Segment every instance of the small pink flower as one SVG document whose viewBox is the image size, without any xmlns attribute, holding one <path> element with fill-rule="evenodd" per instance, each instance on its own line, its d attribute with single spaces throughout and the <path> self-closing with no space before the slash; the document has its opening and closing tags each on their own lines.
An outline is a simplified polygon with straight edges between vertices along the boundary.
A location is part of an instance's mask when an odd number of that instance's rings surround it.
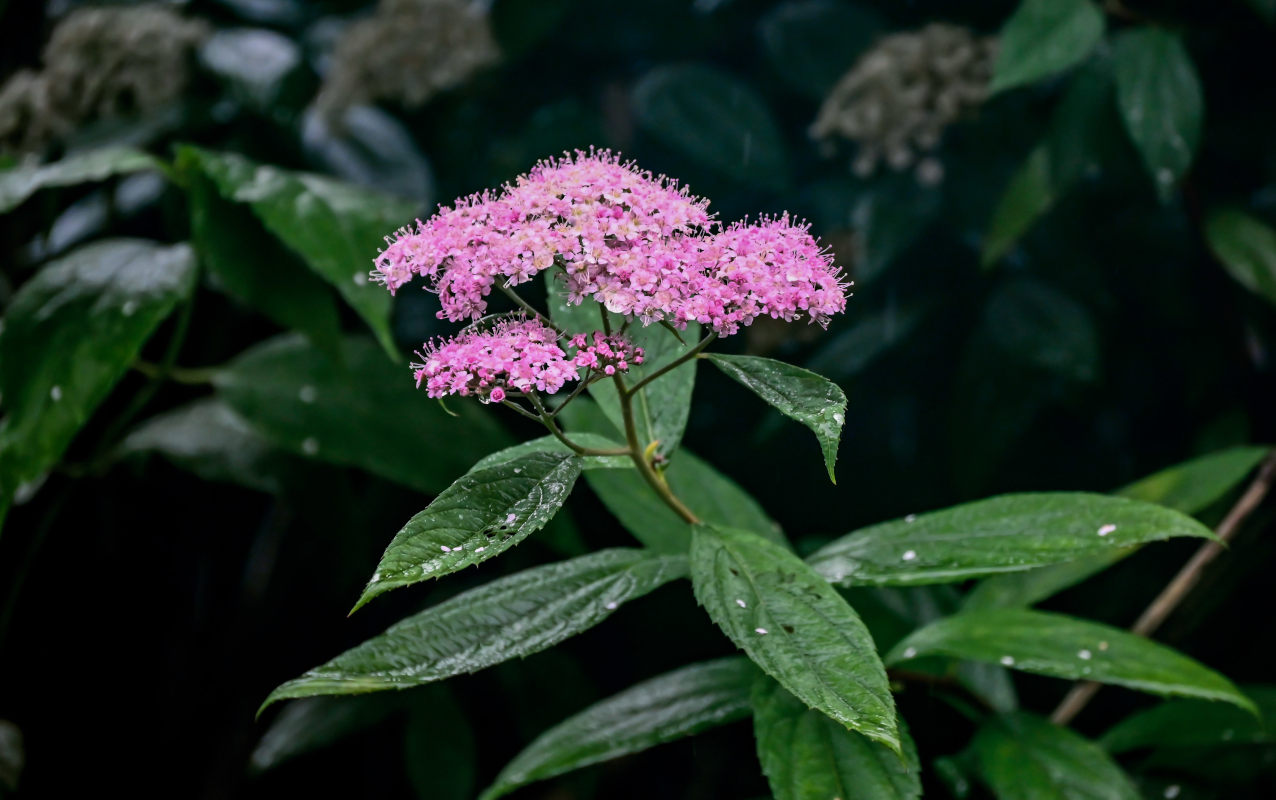
<svg viewBox="0 0 1276 800">
<path fill-rule="evenodd" d="M 578 378 L 577 370 L 557 342 L 557 334 L 538 320 L 512 319 L 499 322 L 489 329 L 465 331 L 453 338 L 430 342 L 418 355 L 423 361 L 411 365 L 414 370 L 418 386 L 425 385 L 428 395 L 435 398 L 453 394 L 464 396 L 474 395 L 484 402 L 503 402 L 510 390 L 521 392 L 539 391 L 552 394 L 560 390 L 565 383 Z"/>
</svg>

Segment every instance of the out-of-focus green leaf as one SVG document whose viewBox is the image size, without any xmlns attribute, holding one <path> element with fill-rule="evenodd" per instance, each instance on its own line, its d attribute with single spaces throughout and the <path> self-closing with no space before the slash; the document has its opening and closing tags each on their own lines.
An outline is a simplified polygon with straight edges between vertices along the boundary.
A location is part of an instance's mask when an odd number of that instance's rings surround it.
<svg viewBox="0 0 1276 800">
<path fill-rule="evenodd" d="M 745 183 L 763 185 L 774 190 L 782 189 L 788 183 L 788 170 L 783 142 L 777 123 L 762 98 L 747 84 L 716 68 L 699 65 L 670 65 L 655 68 L 639 80 L 633 91 L 634 108 L 639 124 L 653 135 L 691 160 Z"/>
<path fill-rule="evenodd" d="M 883 311 L 862 314 L 850 328 L 827 337 L 828 341 L 815 352 L 805 365 L 812 372 L 828 376 L 838 382 L 843 382 L 857 375 L 894 346 L 907 338 L 920 323 L 929 309 L 921 306 L 911 306 L 898 309 L 890 308 Z"/>
<path fill-rule="evenodd" d="M 1228 702 L 1255 713 L 1254 704 L 1226 678 L 1170 648 L 1114 627 L 1057 614 L 1023 609 L 994 609 L 959 613 L 922 628 L 895 645 L 885 658 L 887 664 L 896 664 L 920 657 L 939 655 L 996 663 L 1016 669 L 1071 680 L 1088 680 L 1125 686 L 1154 694 L 1182 696 Z"/>
<path fill-rule="evenodd" d="M 202 169 L 225 199 L 248 204 L 270 232 L 299 255 L 310 268 L 330 283 L 370 327 L 383 347 L 396 361 L 399 357 L 390 334 L 389 319 L 391 295 L 370 281 L 369 272 L 385 236 L 411 219 L 417 204 L 316 175 L 257 164 L 237 154 L 187 148 L 190 160 Z"/>
<path fill-rule="evenodd" d="M 758 672 L 744 657 L 730 657 L 688 666 L 635 685 L 572 716 L 541 735 L 506 766 L 479 800 L 494 800 L 523 785 L 560 775 L 592 764 L 649 749 L 747 716 L 750 708 L 750 688 Z"/>
<path fill-rule="evenodd" d="M 910 800 L 921 797 L 920 765 L 915 745 L 901 723 L 900 730 L 903 758 L 886 747 L 842 726 L 820 712 L 810 709 L 773 680 L 761 676 L 756 682 L 752 697 L 758 757 L 776 800 L 827 800 L 831 798 L 856 798 L 860 800 Z"/>
<path fill-rule="evenodd" d="M 343 342 L 341 363 L 334 362 L 297 334 L 273 338 L 246 351 L 215 374 L 214 382 L 225 402 L 267 440 L 294 453 L 365 470 L 431 494 L 439 493 L 483 455 L 511 443 L 487 409 L 464 403 L 454 404 L 454 418 L 414 387 L 409 370 L 385 360 L 369 339 L 349 338 Z"/>
<path fill-rule="evenodd" d="M 1276 305 L 1276 231 L 1262 221 L 1236 209 L 1222 209 L 1211 213 L 1206 220 L 1205 231 L 1210 247 L 1235 280 L 1252 292 Z"/>
<path fill-rule="evenodd" d="M 1110 60 L 1105 58 L 1094 58 L 1074 76 L 1051 119 L 1048 141 L 1051 179 L 1057 194 L 1062 194 L 1083 179 L 1096 177 L 1101 170 L 1101 157 L 1107 143 L 1104 139 L 1112 134 L 1120 138 L 1120 124 L 1114 112 L 1114 85 Z"/>
<path fill-rule="evenodd" d="M 1204 104 L 1202 88 L 1189 54 L 1178 36 L 1160 27 L 1147 25 L 1123 32 L 1116 40 L 1114 58 L 1118 107 L 1127 129 L 1161 196 L 1166 197 L 1190 166 L 1199 143 L 1203 126 Z"/>
<path fill-rule="evenodd" d="M 1075 561 L 1065 562 L 1027 571 L 994 576 L 981 581 L 968 595 L 963 610 L 970 611 L 991 608 L 1024 607 L 1033 605 L 1085 580 L 1109 567 L 1134 552 L 1135 547 L 1114 549 L 1110 552 L 1083 557 Z"/>
<path fill-rule="evenodd" d="M 424 695 L 411 704 L 404 741 L 404 760 L 409 778 L 421 800 L 468 800 L 472 797 L 476 781 L 477 746 L 471 725 L 464 711 L 444 686 L 436 685 L 423 691 Z"/>
<path fill-rule="evenodd" d="M 204 67 L 225 84 L 234 99 L 264 114 L 271 114 L 281 102 L 298 92 L 304 84 L 303 59 L 300 47 L 291 38 L 261 27 L 216 30 L 200 47 L 199 58 Z"/>
<path fill-rule="evenodd" d="M 1044 144 L 1034 149 L 1011 179 L 994 212 L 983 242 L 980 264 L 986 269 L 998 262 L 1032 226 L 1042 216 L 1051 209 L 1058 197 L 1053 183 L 1050 149 Z"/>
<path fill-rule="evenodd" d="M 912 176 L 894 175 L 878 179 L 873 187 L 858 199 L 851 210 L 851 225 L 859 235 L 855 242 L 854 276 L 858 286 L 867 285 L 882 275 L 897 259 L 922 240 L 925 233 L 940 211 L 940 192 L 933 187 L 921 186 Z"/>
<path fill-rule="evenodd" d="M 542 566 L 501 578 L 403 620 L 379 635 L 272 691 L 262 708 L 285 698 L 363 693 L 391 689 L 404 689 L 475 671 L 512 659 L 537 653 L 598 624 L 622 604 L 687 574 L 685 557 L 658 555 L 631 549 L 609 549 L 567 561 Z"/>
<path fill-rule="evenodd" d="M 116 239 L 86 245 L 45 266 L 21 287 L 9 304 L 0 327 L 0 401 L 3 405 L 3 418 L 0 422 L 0 497 L 13 499 L 22 485 L 38 479 L 60 459 L 74 437 L 127 370 L 158 325 L 194 289 L 196 273 L 194 254 L 186 244 L 166 246 L 146 240 Z"/>
<path fill-rule="evenodd" d="M 884 30 L 885 22 L 876 11 L 861 4 L 842 2 L 838 0 L 787 0 L 765 15 L 759 23 L 759 33 L 772 66 L 791 86 L 815 99 L 822 99 L 856 60 Z"/>
<path fill-rule="evenodd" d="M 1245 694 L 1255 703 L 1261 714 L 1261 720 L 1233 706 L 1198 700 L 1170 700 L 1148 709 L 1134 713 L 1112 727 L 1097 742 L 1109 752 L 1118 754 L 1138 749 L 1172 747 L 1208 747 L 1217 745 L 1276 742 L 1276 686 L 1242 686 Z"/>
<path fill-rule="evenodd" d="M 546 525 L 565 502 L 581 470 L 580 459 L 572 453 L 532 452 L 496 466 L 468 472 L 445 490 L 430 505 L 407 522 L 387 548 L 354 610 L 385 592 L 455 572 L 497 556 Z"/>
<path fill-rule="evenodd" d="M 361 697 L 318 697 L 301 699 L 287 705 L 262 736 L 250 758 L 250 766 L 253 771 L 264 772 L 292 758 L 330 746 L 344 738 L 374 726 L 395 714 L 403 711 L 404 705 L 402 698 L 396 696 L 374 695 Z"/>
<path fill-rule="evenodd" d="M 101 181 L 113 176 L 159 168 L 159 162 L 145 153 L 130 147 L 111 146 L 83 152 L 69 156 L 59 161 L 40 166 L 19 165 L 0 170 L 0 215 L 12 210 L 41 189 L 68 186 L 84 183 Z"/>
<path fill-rule="evenodd" d="M 981 727 L 972 745 L 973 761 L 977 773 L 998 800 L 1140 800 L 1140 794 L 1125 773 L 1100 747 L 1072 732 L 1033 715 L 1021 712 L 989 720 Z"/>
<path fill-rule="evenodd" d="M 833 588 L 789 551 L 748 531 L 700 525 L 694 528 L 691 552 L 691 574 L 697 600 L 729 638 L 749 655 L 751 660 L 807 705 L 829 716 L 839 724 L 901 753 L 902 745 L 887 678 L 869 633 L 857 614 Z"/>
<path fill-rule="evenodd" d="M 846 396 L 838 386 L 820 375 L 786 363 L 761 357 L 740 355 L 706 354 L 705 357 L 735 380 L 751 390 L 769 404 L 786 416 L 805 425 L 814 432 L 821 448 L 830 480 L 836 484 L 834 467 L 847 404 Z"/>
<path fill-rule="evenodd" d="M 1096 326 L 1086 309 L 1061 292 L 1046 284 L 1028 280 L 1012 280 L 1001 286 L 990 297 L 984 313 L 984 333 L 1001 351 L 1021 364 L 1076 382 L 1094 381 L 1099 374 L 1100 350 Z"/>
<path fill-rule="evenodd" d="M 1079 63 L 1086 58 L 1102 38 L 1105 27 L 1104 15 L 1097 5 L 1089 0 L 1023 0 L 1003 27 L 999 38 L 1000 46 L 990 90 L 996 92 L 1032 83 L 1060 72 Z"/>
<path fill-rule="evenodd" d="M 370 106 L 355 106 L 342 111 L 338 122 L 330 121 L 324 112 L 311 107 L 304 115 L 301 126 L 302 143 L 311 164 L 353 183 L 413 200 L 422 208 L 432 207 L 434 199 L 434 180 L 432 168 L 404 123 L 386 111 Z"/>
</svg>

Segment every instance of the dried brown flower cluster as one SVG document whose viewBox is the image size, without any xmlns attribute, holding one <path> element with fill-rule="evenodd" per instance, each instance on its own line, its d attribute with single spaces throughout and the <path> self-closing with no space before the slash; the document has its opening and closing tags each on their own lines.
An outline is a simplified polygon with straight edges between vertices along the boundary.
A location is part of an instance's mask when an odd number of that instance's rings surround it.
<svg viewBox="0 0 1276 800">
<path fill-rule="evenodd" d="M 37 152 L 89 121 L 118 115 L 153 111 L 175 101 L 187 87 L 191 50 L 209 33 L 206 23 L 187 19 L 160 4 L 143 6 L 83 8 L 72 13 L 56 25 L 42 53 L 43 69 L 18 71 L 0 89 L 0 151 Z"/>
<path fill-rule="evenodd" d="M 499 55 L 486 14 L 465 0 L 382 0 L 374 16 L 351 24 L 337 44 L 332 64 L 319 96 L 318 107 L 331 118 L 353 105 L 386 100 L 410 108 L 421 106 L 439 92 L 456 87 L 480 69 L 495 62 Z"/>
<path fill-rule="evenodd" d="M 938 145 L 946 128 L 985 100 L 998 45 L 995 37 L 982 37 L 965 28 L 936 22 L 921 29 L 887 36 L 866 53 L 830 92 L 809 132 L 814 139 L 825 140 L 840 136 L 859 145 L 853 169 L 862 176 L 870 175 L 882 161 L 897 172 L 915 167 L 918 181 L 934 184 L 942 180 L 943 168 L 938 160 L 926 154 Z"/>
</svg>

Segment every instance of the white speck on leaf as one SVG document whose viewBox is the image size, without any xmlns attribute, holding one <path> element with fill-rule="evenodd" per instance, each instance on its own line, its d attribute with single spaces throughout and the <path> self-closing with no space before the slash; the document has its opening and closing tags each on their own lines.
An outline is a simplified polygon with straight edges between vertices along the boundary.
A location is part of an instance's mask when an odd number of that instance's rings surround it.
<svg viewBox="0 0 1276 800">
<path fill-rule="evenodd" d="M 915 657 L 917 653 L 916 648 L 911 647 L 904 649 L 902 656 L 906 659 L 910 659 Z"/>
<path fill-rule="evenodd" d="M 445 545 L 444 544 L 441 548 L 442 552 L 446 553 L 450 553 L 451 552 L 451 548 Z"/>
<path fill-rule="evenodd" d="M 300 387 L 299 394 L 299 399 L 304 403 L 310 404 L 314 402 L 317 396 L 317 391 L 314 386 L 308 385 Z"/>
<path fill-rule="evenodd" d="M 1077 653 L 1078 658 L 1084 660 L 1088 660 L 1092 658 L 1092 654 L 1090 650 L 1086 649 L 1082 649 Z"/>
<path fill-rule="evenodd" d="M 475 549 L 475 553 L 480 553 L 484 551 L 485 551 L 486 547 L 485 546 L 481 546 Z"/>
<path fill-rule="evenodd" d="M 605 604 L 605 607 L 609 610 L 615 610 L 618 606 L 618 602 L 612 601 Z"/>
<path fill-rule="evenodd" d="M 124 316 L 129 317 L 135 313 L 137 309 L 137 301 L 129 300 L 123 304 L 121 310 Z"/>
<path fill-rule="evenodd" d="M 53 402 L 58 402 L 62 399 L 63 393 L 61 387 L 55 384 L 50 390 L 50 396 Z"/>
<path fill-rule="evenodd" d="M 1168 800 L 1172 800 L 1179 796 L 1181 790 L 1180 786 L 1176 784 L 1168 785 L 1164 790 L 1163 795 Z"/>
<path fill-rule="evenodd" d="M 303 440 L 301 447 L 304 454 L 312 456 L 318 453 L 319 449 L 319 441 L 313 437 L 309 437 Z"/>
<path fill-rule="evenodd" d="M 1117 527 L 1115 524 L 1106 524 L 1099 528 L 1097 532 L 1099 536 L 1107 536 L 1116 531 Z"/>
<path fill-rule="evenodd" d="M 747 603 L 742 599 L 736 599 L 736 604 L 741 608 L 747 608 Z"/>
<path fill-rule="evenodd" d="M 755 632 L 759 635 L 765 635 L 768 633 L 767 629 L 759 627 L 760 628 L 755 628 Z"/>
<path fill-rule="evenodd" d="M 916 514 L 908 514 L 904 519 L 905 522 L 910 523 L 914 522 L 917 519 Z"/>
<path fill-rule="evenodd" d="M 1000 658 L 1000 663 L 1005 666 L 1009 667 L 1015 665 L 1015 659 L 1011 656 L 1007 655 Z"/>
<path fill-rule="evenodd" d="M 907 561 L 911 561 L 917 559 L 917 553 L 913 550 L 909 550 L 904 552 L 902 556 L 902 560 Z"/>
</svg>

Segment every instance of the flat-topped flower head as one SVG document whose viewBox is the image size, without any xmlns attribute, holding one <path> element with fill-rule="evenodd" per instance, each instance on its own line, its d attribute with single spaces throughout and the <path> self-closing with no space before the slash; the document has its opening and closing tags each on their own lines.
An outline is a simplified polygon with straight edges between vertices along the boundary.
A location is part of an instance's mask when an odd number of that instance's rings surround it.
<svg viewBox="0 0 1276 800">
<path fill-rule="evenodd" d="M 578 378 L 577 369 L 557 342 L 558 334 L 538 320 L 507 319 L 485 329 L 477 328 L 465 331 L 453 338 L 431 342 L 418 355 L 422 362 L 412 364 L 418 387 L 424 385 L 430 398 L 438 398 L 449 395 L 476 396 L 483 402 L 501 402 L 509 391 L 554 394 L 567 382 Z"/>
<path fill-rule="evenodd" d="M 591 334 L 577 334 L 570 339 L 570 345 L 576 349 L 573 359 L 574 365 L 609 375 L 627 371 L 631 365 L 644 363 L 644 351 L 619 334 L 607 335 L 600 331 L 595 331 Z"/>
</svg>

